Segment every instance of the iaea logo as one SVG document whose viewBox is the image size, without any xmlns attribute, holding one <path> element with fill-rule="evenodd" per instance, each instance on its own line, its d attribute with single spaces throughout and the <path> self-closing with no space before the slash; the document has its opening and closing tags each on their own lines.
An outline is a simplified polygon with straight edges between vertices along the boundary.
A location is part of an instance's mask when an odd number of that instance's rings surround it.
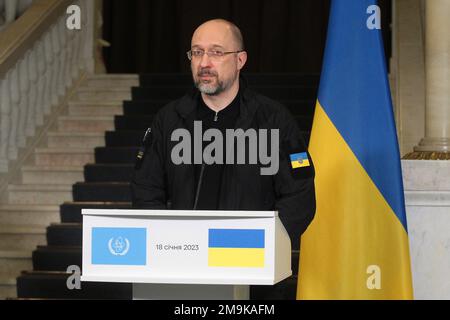
<svg viewBox="0 0 450 320">
<path fill-rule="evenodd" d="M 111 238 L 108 243 L 108 247 L 111 254 L 115 256 L 125 256 L 128 252 L 130 248 L 130 243 L 128 239 L 127 238 L 123 239 L 122 237 L 119 237 L 115 239 Z"/>
<path fill-rule="evenodd" d="M 92 264 L 97 265 L 127 265 L 142 266 L 146 265 L 147 239 L 147 228 L 92 228 Z"/>
</svg>

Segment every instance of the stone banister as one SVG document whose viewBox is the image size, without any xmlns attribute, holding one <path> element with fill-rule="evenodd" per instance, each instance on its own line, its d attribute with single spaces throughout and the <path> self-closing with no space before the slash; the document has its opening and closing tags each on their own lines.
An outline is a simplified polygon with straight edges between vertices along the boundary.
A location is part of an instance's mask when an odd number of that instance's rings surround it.
<svg viewBox="0 0 450 320">
<path fill-rule="evenodd" d="M 22 16 L 0 32 L 0 174 L 7 174 L 11 168 L 11 162 L 20 162 L 21 155 L 19 151 L 29 147 L 26 142 L 36 135 L 36 130 L 44 125 L 53 108 L 59 106 L 63 98 L 67 96 L 75 80 L 79 79 L 86 71 L 92 73 L 94 69 L 94 0 L 36 0 Z M 74 5 L 80 7 L 81 29 L 70 30 L 67 26 L 67 20 L 73 12 L 68 12 L 68 7 Z"/>
</svg>

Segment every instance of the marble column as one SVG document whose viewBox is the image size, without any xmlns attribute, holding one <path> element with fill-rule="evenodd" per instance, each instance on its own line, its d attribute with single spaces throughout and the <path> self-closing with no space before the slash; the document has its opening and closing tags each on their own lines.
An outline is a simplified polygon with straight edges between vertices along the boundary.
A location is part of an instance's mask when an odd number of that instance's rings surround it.
<svg viewBox="0 0 450 320">
<path fill-rule="evenodd" d="M 425 157 L 425 159 L 450 159 L 450 18 L 450 0 L 435 0 L 431 1 L 425 1 L 425 23 L 426 89 L 426 112 L 425 137 L 415 149 L 415 153 L 422 153 L 431 155 L 431 157 Z"/>
<path fill-rule="evenodd" d="M 402 155 L 412 152 L 414 148 L 425 135 L 425 55 L 424 45 L 425 41 L 423 32 L 424 28 L 424 7 L 421 0 L 394 0 L 393 5 L 393 54 L 391 62 L 391 71 L 390 76 L 394 86 L 392 93 L 394 100 L 396 119 L 400 149 Z"/>
</svg>

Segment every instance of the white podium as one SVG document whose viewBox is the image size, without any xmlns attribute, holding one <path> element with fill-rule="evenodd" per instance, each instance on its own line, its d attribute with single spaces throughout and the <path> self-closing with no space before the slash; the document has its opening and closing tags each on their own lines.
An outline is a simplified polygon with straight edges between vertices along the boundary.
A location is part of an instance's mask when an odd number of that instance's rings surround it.
<svg viewBox="0 0 450 320">
<path fill-rule="evenodd" d="M 289 237 L 276 212 L 212 211 L 126 210 L 89 210 L 83 209 L 83 232 L 82 281 L 133 283 L 133 299 L 177 300 L 213 300 L 217 299 L 230 300 L 249 300 L 249 285 L 273 285 L 291 276 L 291 245 Z"/>
</svg>

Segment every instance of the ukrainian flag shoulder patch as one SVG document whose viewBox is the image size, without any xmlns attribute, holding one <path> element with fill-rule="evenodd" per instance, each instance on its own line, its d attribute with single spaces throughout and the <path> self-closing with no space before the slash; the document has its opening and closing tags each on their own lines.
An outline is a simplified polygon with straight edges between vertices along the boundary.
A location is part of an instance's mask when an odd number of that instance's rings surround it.
<svg viewBox="0 0 450 320">
<path fill-rule="evenodd" d="M 290 155 L 291 164 L 293 169 L 296 169 L 306 167 L 310 167 L 310 164 L 308 156 L 306 152 L 302 153 L 298 153 Z"/>
</svg>

